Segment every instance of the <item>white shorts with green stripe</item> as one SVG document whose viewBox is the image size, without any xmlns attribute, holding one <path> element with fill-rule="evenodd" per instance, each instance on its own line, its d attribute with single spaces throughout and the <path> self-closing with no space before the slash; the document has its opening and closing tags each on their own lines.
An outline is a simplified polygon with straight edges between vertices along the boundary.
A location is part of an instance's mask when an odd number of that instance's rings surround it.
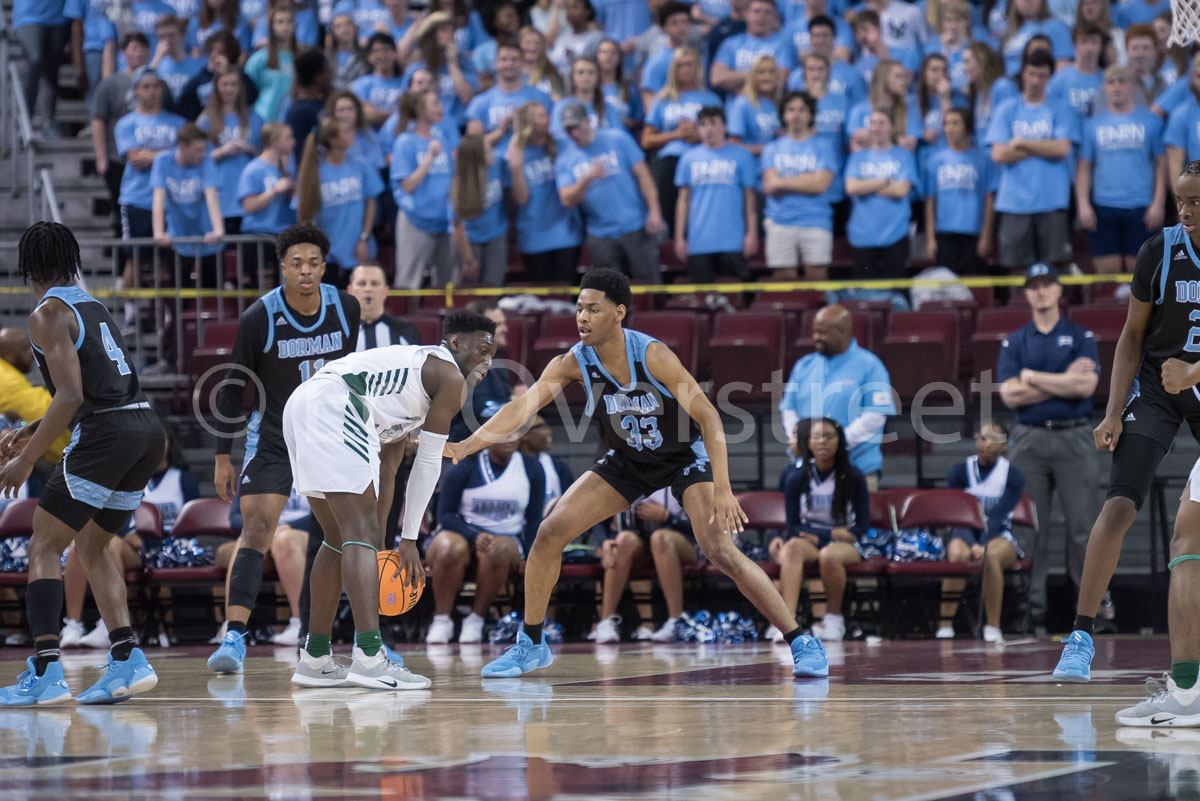
<svg viewBox="0 0 1200 801">
<path fill-rule="evenodd" d="M 378 496 L 380 442 L 368 407 L 339 378 L 319 376 L 302 383 L 289 398 L 283 412 L 283 430 L 297 492 L 304 496 L 322 498 L 329 493 L 362 494 L 372 487 Z"/>
</svg>

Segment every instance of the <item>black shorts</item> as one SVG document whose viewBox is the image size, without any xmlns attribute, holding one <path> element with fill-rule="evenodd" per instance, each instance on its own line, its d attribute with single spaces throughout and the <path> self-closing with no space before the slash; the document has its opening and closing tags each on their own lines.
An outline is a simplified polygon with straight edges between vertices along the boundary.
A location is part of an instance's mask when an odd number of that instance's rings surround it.
<svg viewBox="0 0 1200 801">
<path fill-rule="evenodd" d="M 708 458 L 689 455 L 688 461 L 660 461 L 645 459 L 635 462 L 618 453 L 610 451 L 588 470 L 595 473 L 631 503 L 641 497 L 667 487 L 671 489 L 675 497 L 682 503 L 683 492 L 692 485 L 713 482 L 711 467 Z"/>
<path fill-rule="evenodd" d="M 248 432 L 245 456 L 237 490 L 240 496 L 268 494 L 290 496 L 293 484 L 291 465 L 282 432 L 274 429 L 266 430 L 261 429 L 256 432 Z"/>
<path fill-rule="evenodd" d="M 165 432 L 157 416 L 148 407 L 97 412 L 83 419 L 73 429 L 71 442 L 47 483 L 38 505 L 77 532 L 92 520 L 104 531 L 115 533 L 123 529 L 133 511 L 140 504 L 144 489 L 162 461 L 166 444 Z"/>
<path fill-rule="evenodd" d="M 1122 412 L 1122 432 L 1112 459 L 1107 498 L 1122 497 L 1131 499 L 1139 510 L 1146 497 L 1159 465 L 1171 447 L 1181 424 L 1186 423 L 1195 439 L 1200 442 L 1200 395 L 1196 388 L 1174 395 L 1166 392 L 1161 383 L 1160 364 L 1144 359 L 1138 373 L 1131 399 Z"/>
</svg>

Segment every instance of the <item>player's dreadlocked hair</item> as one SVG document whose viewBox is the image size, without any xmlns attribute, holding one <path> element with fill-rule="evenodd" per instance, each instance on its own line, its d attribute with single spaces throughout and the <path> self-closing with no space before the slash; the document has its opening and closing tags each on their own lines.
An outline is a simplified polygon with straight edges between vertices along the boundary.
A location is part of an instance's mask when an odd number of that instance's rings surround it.
<svg viewBox="0 0 1200 801">
<path fill-rule="evenodd" d="M 1194 160 L 1186 163 L 1183 168 L 1180 176 L 1193 175 L 1200 175 L 1200 160 Z"/>
<path fill-rule="evenodd" d="M 483 332 L 494 336 L 496 329 L 496 323 L 479 313 L 465 309 L 454 312 L 447 317 L 444 327 L 443 339 L 447 339 L 454 334 L 469 334 L 477 332 Z"/>
<path fill-rule="evenodd" d="M 288 250 L 295 245 L 304 243 L 316 245 L 320 249 L 323 258 L 328 255 L 330 248 L 330 242 L 326 235 L 318 228 L 309 224 L 292 225 L 277 236 L 276 249 L 277 259 L 282 263 Z"/>
<path fill-rule="evenodd" d="M 42 221 L 29 226 L 22 235 L 18 248 L 18 272 L 24 283 L 35 282 L 44 285 L 60 285 L 73 283 L 82 267 L 78 242 L 69 228 L 59 223 Z"/>
<path fill-rule="evenodd" d="M 595 289 L 603 292 L 608 299 L 616 305 L 625 305 L 627 316 L 631 308 L 631 292 L 628 278 L 618 270 L 610 268 L 595 268 L 585 273 L 580 285 L 580 289 Z"/>
</svg>

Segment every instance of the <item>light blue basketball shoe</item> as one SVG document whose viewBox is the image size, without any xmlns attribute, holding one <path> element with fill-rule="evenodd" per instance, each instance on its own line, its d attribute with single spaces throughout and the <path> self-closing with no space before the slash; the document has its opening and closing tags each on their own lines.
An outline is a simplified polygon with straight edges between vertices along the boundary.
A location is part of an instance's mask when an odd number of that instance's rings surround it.
<svg viewBox="0 0 1200 801">
<path fill-rule="evenodd" d="M 70 690 L 66 683 L 61 662 L 57 661 L 49 662 L 42 677 L 36 674 L 35 657 L 28 657 L 27 662 L 27 670 L 19 674 L 17 684 L 8 687 L 0 688 L 0 706 L 13 707 L 41 706 L 69 702 L 71 698 Z"/>
<path fill-rule="evenodd" d="M 207 667 L 215 673 L 224 674 L 234 674 L 242 672 L 246 653 L 245 633 L 228 630 L 219 648 L 208 658 Z"/>
<path fill-rule="evenodd" d="M 797 677 L 810 678 L 826 678 L 829 674 L 829 664 L 825 650 L 820 640 L 810 634 L 804 634 L 794 640 L 790 645 L 794 661 L 793 675 Z"/>
<path fill-rule="evenodd" d="M 517 634 L 516 644 L 509 648 L 502 657 L 489 663 L 482 668 L 481 676 L 485 678 L 515 678 L 536 669 L 549 666 L 553 661 L 553 656 L 543 637 L 543 642 L 537 645 L 522 631 Z"/>
<path fill-rule="evenodd" d="M 78 702 L 84 704 L 112 704 L 127 700 L 134 695 L 154 688 L 157 684 L 157 675 L 146 659 L 140 648 L 134 648 L 128 659 L 121 661 L 113 659 L 111 652 L 109 653 L 104 675 L 90 688 L 77 697 Z"/>
<path fill-rule="evenodd" d="M 1063 681 L 1076 682 L 1090 682 L 1090 666 L 1095 653 L 1092 637 L 1086 632 L 1079 630 L 1074 630 L 1069 637 L 1062 640 L 1065 644 L 1059 661 L 1052 676 Z"/>
</svg>

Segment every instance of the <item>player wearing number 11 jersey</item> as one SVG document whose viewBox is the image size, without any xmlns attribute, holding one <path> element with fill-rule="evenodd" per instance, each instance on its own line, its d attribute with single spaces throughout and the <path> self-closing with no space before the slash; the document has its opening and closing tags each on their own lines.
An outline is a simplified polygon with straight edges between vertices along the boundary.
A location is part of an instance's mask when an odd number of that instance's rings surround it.
<svg viewBox="0 0 1200 801">
<path fill-rule="evenodd" d="M 732 578 L 742 592 L 790 642 L 797 676 L 828 676 L 828 663 L 821 642 L 803 632 L 763 571 L 736 548 L 731 536 L 748 520 L 731 491 L 724 436 L 719 414 L 675 355 L 660 341 L 622 326 L 632 300 L 628 280 L 612 269 L 595 269 L 583 276 L 576 315 L 581 342 L 552 360 L 538 381 L 523 395 L 507 404 L 470 438 L 446 447 L 446 455 L 460 460 L 523 429 L 536 413 L 571 383 L 582 383 L 587 394 L 587 411 L 597 423 L 607 453 L 569 488 L 540 526 L 526 564 L 525 628 L 505 656 L 483 667 L 483 677 L 514 677 L 553 662 L 541 630 L 550 595 L 558 577 L 563 547 L 581 533 L 629 508 L 634 500 L 669 486 L 691 518 L 697 541 L 707 559 Z"/>
<path fill-rule="evenodd" d="M 227 633 L 218 650 L 208 659 L 208 668 L 219 673 L 240 673 L 245 653 L 244 637 L 250 613 L 261 587 L 263 559 L 291 491 L 293 478 L 282 427 L 282 415 L 287 400 L 301 383 L 317 373 L 325 364 L 355 351 L 361 311 L 356 298 L 321 282 L 330 245 L 326 235 L 311 225 L 296 225 L 282 232 L 276 243 L 283 285 L 265 294 L 242 314 L 229 368 L 217 398 L 218 435 L 214 481 L 218 494 L 227 501 L 239 493 L 244 525 L 230 570 L 229 594 L 226 600 Z M 245 383 L 254 385 L 254 410 L 246 426 L 245 454 L 239 478 L 229 460 L 236 428 L 240 421 Z"/>
</svg>

